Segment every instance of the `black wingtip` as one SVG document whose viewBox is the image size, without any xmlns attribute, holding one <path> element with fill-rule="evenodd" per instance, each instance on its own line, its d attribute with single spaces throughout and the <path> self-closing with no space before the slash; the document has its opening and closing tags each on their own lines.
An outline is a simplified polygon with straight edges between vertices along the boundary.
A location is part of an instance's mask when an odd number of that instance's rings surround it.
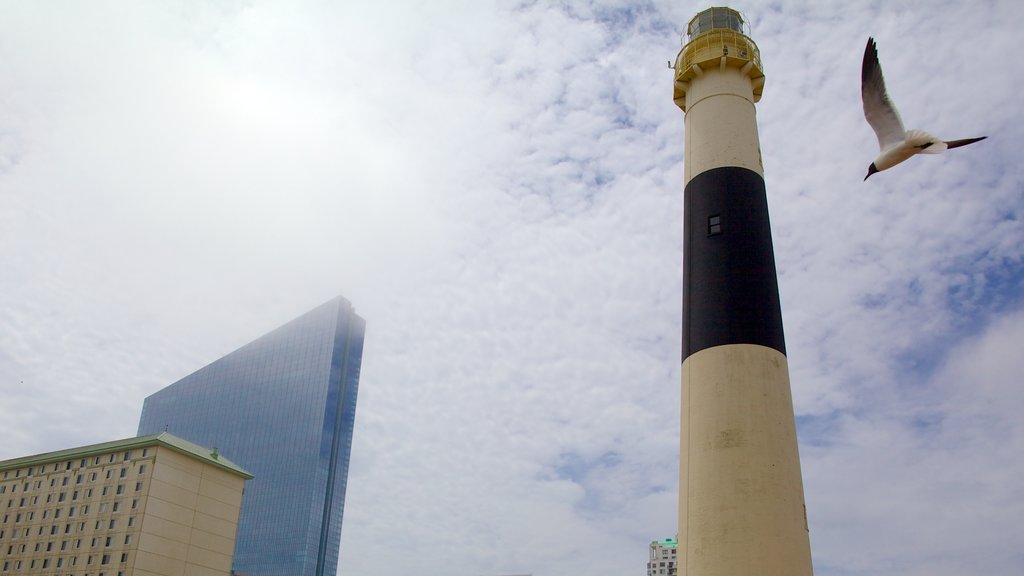
<svg viewBox="0 0 1024 576">
<path fill-rule="evenodd" d="M 876 67 L 878 67 L 878 60 L 877 47 L 873 37 L 869 37 L 865 49 L 862 65 L 862 82 L 868 79 Z"/>
<path fill-rule="evenodd" d="M 949 141 L 946 142 L 946 144 L 948 149 L 956 148 L 977 142 L 983 140 L 987 138 L 987 136 Z"/>
</svg>

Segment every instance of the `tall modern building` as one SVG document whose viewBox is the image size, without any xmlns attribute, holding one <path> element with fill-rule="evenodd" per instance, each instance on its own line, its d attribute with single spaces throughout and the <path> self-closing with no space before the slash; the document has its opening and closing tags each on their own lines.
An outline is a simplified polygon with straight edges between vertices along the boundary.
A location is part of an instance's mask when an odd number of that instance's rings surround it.
<svg viewBox="0 0 1024 576">
<path fill-rule="evenodd" d="M 336 574 L 365 325 L 348 301 L 339 296 L 146 398 L 139 426 L 140 435 L 167 431 L 198 444 L 212 447 L 256 476 L 246 486 L 234 556 L 234 569 L 237 574 L 260 576 L 332 576 Z"/>
</svg>

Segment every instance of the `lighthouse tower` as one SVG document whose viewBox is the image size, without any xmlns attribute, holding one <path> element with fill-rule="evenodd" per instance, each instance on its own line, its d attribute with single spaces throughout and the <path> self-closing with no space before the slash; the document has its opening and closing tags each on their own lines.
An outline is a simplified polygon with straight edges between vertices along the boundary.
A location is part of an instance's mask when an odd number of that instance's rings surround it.
<svg viewBox="0 0 1024 576">
<path fill-rule="evenodd" d="M 688 23 L 687 40 L 675 62 L 674 101 L 685 113 L 684 270 L 682 345 L 681 445 L 678 566 L 680 576 L 802 576 L 812 574 L 810 548 L 778 288 L 755 110 L 765 84 L 758 46 L 745 34 L 742 14 L 729 8 L 715 7 L 699 13 Z"/>
</svg>

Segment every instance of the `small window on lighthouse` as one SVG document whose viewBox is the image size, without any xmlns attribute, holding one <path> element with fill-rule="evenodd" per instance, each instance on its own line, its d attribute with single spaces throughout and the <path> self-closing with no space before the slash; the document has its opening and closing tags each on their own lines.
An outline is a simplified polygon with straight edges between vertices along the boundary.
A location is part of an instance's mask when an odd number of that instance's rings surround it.
<svg viewBox="0 0 1024 576">
<path fill-rule="evenodd" d="M 722 231 L 721 219 L 720 215 L 713 215 L 708 218 L 708 236 L 719 235 Z"/>
</svg>

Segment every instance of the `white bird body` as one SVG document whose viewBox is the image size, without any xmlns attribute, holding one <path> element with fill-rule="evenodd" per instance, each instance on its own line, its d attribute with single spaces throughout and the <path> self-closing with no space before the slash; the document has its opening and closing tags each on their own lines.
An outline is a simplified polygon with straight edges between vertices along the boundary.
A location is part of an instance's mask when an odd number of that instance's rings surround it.
<svg viewBox="0 0 1024 576">
<path fill-rule="evenodd" d="M 917 154 L 940 154 L 951 148 L 963 146 L 987 138 L 983 137 L 949 141 L 945 141 L 922 130 L 905 130 L 899 114 L 887 94 L 874 40 L 869 38 L 865 52 L 862 67 L 862 99 L 865 117 L 875 132 L 879 143 L 879 156 L 870 164 L 865 180 L 873 174 L 890 168 Z"/>
<path fill-rule="evenodd" d="M 944 141 L 922 130 L 908 130 L 901 141 L 890 144 L 882 150 L 873 163 L 878 171 L 890 168 L 904 161 L 917 154 L 922 153 L 938 154 L 944 152 L 948 147 Z"/>
</svg>

